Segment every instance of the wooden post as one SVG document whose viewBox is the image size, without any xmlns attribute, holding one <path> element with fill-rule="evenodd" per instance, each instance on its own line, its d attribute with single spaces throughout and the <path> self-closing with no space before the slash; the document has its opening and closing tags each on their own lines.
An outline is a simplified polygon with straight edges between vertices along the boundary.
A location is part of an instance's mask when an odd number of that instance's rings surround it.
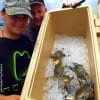
<svg viewBox="0 0 100 100">
<path fill-rule="evenodd" d="M 98 13 L 96 17 L 95 19 L 94 17 L 94 20 L 95 24 L 94 22 L 96 29 L 96 33 L 98 34 L 99 33 L 100 35 L 100 0 L 98 0 L 97 9 L 97 13 Z"/>
</svg>

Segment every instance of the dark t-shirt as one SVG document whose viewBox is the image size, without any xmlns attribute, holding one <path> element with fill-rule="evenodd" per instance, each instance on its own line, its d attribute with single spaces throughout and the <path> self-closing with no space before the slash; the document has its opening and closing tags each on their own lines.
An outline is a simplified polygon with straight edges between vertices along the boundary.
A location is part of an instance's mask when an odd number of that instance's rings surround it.
<svg viewBox="0 0 100 100">
<path fill-rule="evenodd" d="M 16 94 L 20 94 L 22 89 L 26 74 L 32 52 L 32 47 L 30 42 L 26 37 L 22 36 L 21 38 L 17 39 L 13 39 L 3 38 L 5 37 L 1 38 L 0 39 L 0 93 L 5 95 Z"/>
</svg>

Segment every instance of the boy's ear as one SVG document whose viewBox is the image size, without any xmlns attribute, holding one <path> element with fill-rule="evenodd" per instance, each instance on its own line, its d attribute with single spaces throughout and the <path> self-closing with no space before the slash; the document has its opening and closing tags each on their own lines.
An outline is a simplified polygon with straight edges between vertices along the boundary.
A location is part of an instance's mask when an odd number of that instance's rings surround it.
<svg viewBox="0 0 100 100">
<path fill-rule="evenodd" d="M 1 11 L 0 12 L 0 16 L 3 20 L 4 14 L 5 16 L 5 11 L 3 10 Z"/>
</svg>

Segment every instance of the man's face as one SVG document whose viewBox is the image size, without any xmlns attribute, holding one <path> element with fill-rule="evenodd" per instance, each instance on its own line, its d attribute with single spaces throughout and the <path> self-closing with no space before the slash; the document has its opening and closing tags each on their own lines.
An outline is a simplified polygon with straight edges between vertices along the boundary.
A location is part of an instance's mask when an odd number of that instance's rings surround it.
<svg viewBox="0 0 100 100">
<path fill-rule="evenodd" d="M 33 18 L 32 20 L 31 18 L 31 22 L 33 26 L 38 26 L 39 28 L 42 22 L 42 20 L 45 14 L 46 10 L 45 6 L 41 4 L 37 4 L 39 3 L 35 4 L 31 6 L 31 10 Z"/>
</svg>

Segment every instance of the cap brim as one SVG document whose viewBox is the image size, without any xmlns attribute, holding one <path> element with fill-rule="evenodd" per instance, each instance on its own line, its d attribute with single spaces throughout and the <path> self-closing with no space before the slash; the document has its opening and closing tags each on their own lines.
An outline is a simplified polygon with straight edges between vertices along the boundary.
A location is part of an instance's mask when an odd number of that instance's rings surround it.
<svg viewBox="0 0 100 100">
<path fill-rule="evenodd" d="M 31 5 L 38 4 L 43 5 L 45 5 L 41 2 L 36 1 L 31 3 L 29 4 Z"/>
<path fill-rule="evenodd" d="M 9 7 L 4 9 L 6 10 L 6 11 L 8 15 L 15 15 L 20 14 L 24 14 L 28 16 L 32 17 L 31 13 L 32 12 L 27 9 L 18 7 Z"/>
</svg>

